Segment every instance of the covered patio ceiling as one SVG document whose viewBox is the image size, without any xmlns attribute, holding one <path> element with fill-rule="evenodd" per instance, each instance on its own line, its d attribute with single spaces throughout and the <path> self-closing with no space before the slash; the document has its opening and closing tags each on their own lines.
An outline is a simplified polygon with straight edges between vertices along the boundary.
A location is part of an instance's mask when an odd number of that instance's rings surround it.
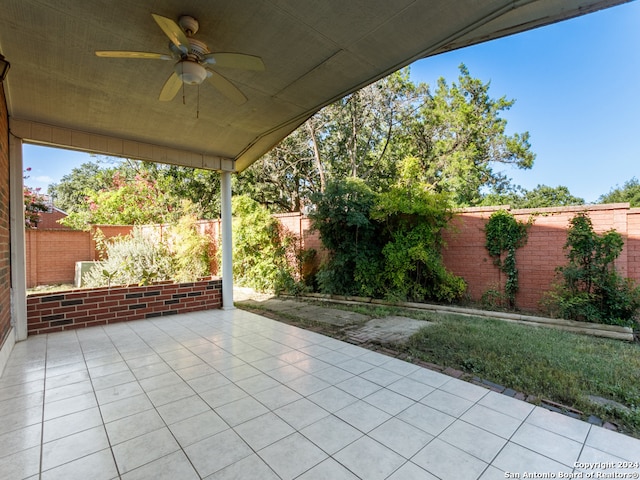
<svg viewBox="0 0 640 480">
<path fill-rule="evenodd" d="M 322 107 L 418 59 L 541 26 L 618 4 L 623 0 L 378 0 L 328 0 L 318 1 L 282 0 L 183 0 L 137 1 L 123 0 L 1 0 L 0 51 L 12 65 L 5 84 L 12 133 L 26 141 L 202 168 L 242 171 Z M 212 52 L 239 52 L 262 57 L 266 71 L 245 71 L 221 67 L 212 68 L 234 84 L 248 100 L 237 106 L 206 80 L 201 86 L 185 86 L 170 102 L 157 99 L 173 68 L 173 62 L 150 59 L 98 58 L 95 50 L 120 50 L 169 53 L 168 38 L 153 18 L 152 13 L 176 20 L 182 15 L 190 15 L 200 22 L 195 38 L 206 43 Z"/>
</svg>

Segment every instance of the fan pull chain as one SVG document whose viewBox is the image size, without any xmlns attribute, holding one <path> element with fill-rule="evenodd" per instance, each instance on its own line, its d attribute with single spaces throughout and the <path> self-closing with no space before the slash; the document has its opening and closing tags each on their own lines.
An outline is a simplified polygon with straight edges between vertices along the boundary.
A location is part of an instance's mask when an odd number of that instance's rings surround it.
<svg viewBox="0 0 640 480">
<path fill-rule="evenodd" d="M 200 90 L 200 86 L 198 83 L 197 88 L 197 105 L 196 118 L 199 119 L 199 108 Z"/>
<path fill-rule="evenodd" d="M 186 103 L 185 98 L 185 85 L 183 81 L 182 83 L 182 95 L 183 105 L 187 104 Z M 184 65 L 181 61 L 180 63 L 181 70 L 181 74 L 184 74 Z"/>
</svg>

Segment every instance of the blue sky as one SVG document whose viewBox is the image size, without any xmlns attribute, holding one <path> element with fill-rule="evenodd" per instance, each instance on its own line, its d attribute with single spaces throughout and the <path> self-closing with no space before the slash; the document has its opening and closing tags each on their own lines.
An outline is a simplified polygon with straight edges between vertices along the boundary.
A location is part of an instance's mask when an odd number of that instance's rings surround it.
<svg viewBox="0 0 640 480">
<path fill-rule="evenodd" d="M 501 115 L 508 121 L 508 133 L 529 131 L 533 151 L 537 155 L 532 170 L 520 170 L 508 167 L 502 169 L 515 183 L 531 190 L 539 184 L 567 186 L 572 194 L 592 203 L 611 189 L 640 174 L 640 2 L 640 0 L 513 36 L 418 61 L 411 66 L 412 80 L 434 86 L 440 76 L 450 84 L 457 81 L 459 63 L 465 63 L 472 77 L 491 83 L 490 93 L 493 98 L 505 97 L 516 100 L 515 106 Z M 83 162 L 93 160 L 88 154 L 27 145 L 24 154 L 24 166 L 32 168 L 27 185 L 44 189 Z"/>
</svg>

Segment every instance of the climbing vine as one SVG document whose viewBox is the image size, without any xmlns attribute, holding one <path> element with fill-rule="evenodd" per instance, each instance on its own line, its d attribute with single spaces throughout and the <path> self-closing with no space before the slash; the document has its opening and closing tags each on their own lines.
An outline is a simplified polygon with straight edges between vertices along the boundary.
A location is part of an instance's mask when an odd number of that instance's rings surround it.
<svg viewBox="0 0 640 480">
<path fill-rule="evenodd" d="M 529 223 L 518 222 L 513 215 L 505 210 L 498 210 L 491 215 L 485 228 L 486 240 L 486 247 L 495 264 L 502 272 L 506 274 L 505 293 L 510 309 L 515 307 L 515 296 L 518 290 L 518 272 L 515 255 L 517 249 L 525 245 L 527 241 Z"/>
</svg>

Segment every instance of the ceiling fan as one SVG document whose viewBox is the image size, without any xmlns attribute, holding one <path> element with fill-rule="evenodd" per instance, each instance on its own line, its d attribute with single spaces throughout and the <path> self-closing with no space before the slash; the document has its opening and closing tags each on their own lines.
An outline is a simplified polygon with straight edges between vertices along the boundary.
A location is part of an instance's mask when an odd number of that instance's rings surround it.
<svg viewBox="0 0 640 480">
<path fill-rule="evenodd" d="M 199 22 L 194 18 L 187 15 L 181 16 L 177 23 L 172 19 L 158 15 L 152 14 L 153 18 L 169 39 L 169 54 L 147 52 L 127 51 L 96 51 L 95 54 L 100 57 L 144 59 L 153 59 L 169 61 L 175 61 L 174 71 L 166 81 L 159 95 L 159 101 L 169 101 L 173 99 L 183 85 L 199 85 L 206 79 L 224 95 L 237 105 L 247 102 L 246 96 L 234 85 L 222 75 L 211 69 L 211 67 L 237 68 L 247 70 L 261 71 L 265 68 L 262 59 L 257 56 L 238 53 L 220 52 L 212 53 L 204 42 L 193 38 L 199 28 Z"/>
</svg>

